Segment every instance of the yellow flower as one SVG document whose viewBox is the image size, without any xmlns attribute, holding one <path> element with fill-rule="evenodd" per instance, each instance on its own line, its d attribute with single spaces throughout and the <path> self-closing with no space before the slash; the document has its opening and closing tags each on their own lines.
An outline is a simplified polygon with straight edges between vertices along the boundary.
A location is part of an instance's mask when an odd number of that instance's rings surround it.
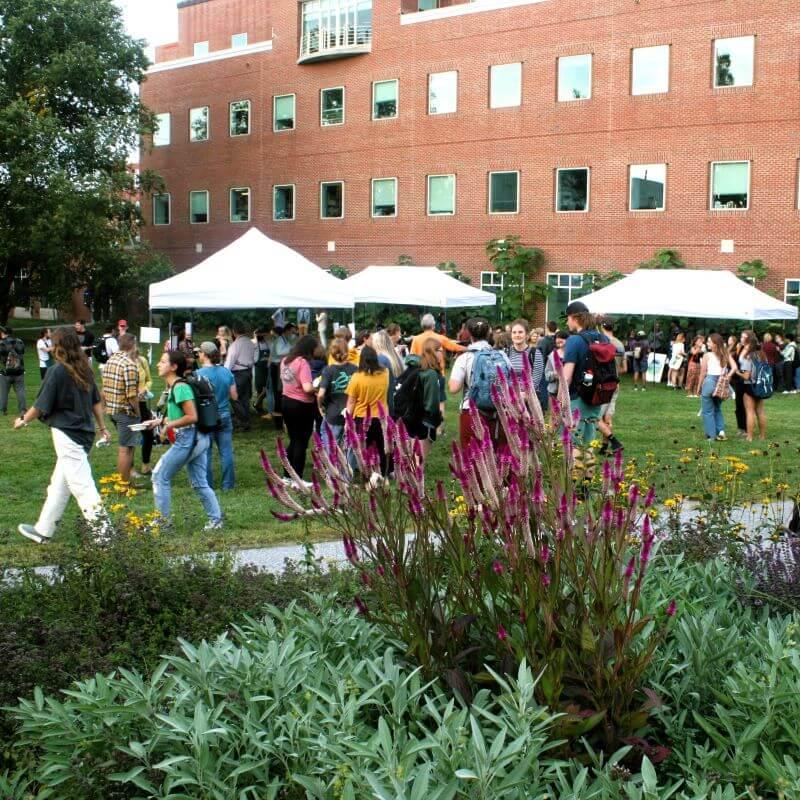
<svg viewBox="0 0 800 800">
<path fill-rule="evenodd" d="M 107 488 L 103 488 L 99 491 L 104 495 L 108 495 L 111 494 L 111 489 Z"/>
<path fill-rule="evenodd" d="M 724 487 L 721 485 L 716 485 L 712 487 L 711 491 L 716 494 L 720 494 L 724 491 Z"/>
<path fill-rule="evenodd" d="M 599 449 L 602 445 L 602 441 L 598 439 L 595 439 L 590 442 L 590 448 L 595 450 Z"/>
<path fill-rule="evenodd" d="M 113 513 L 117 513 L 125 508 L 124 504 L 120 503 L 116 503 L 116 504 L 111 505 L 110 510 Z"/>
<path fill-rule="evenodd" d="M 679 459 L 679 462 L 683 464 L 687 464 L 691 463 L 693 459 L 688 456 L 684 456 Z"/>
<path fill-rule="evenodd" d="M 665 507 L 670 509 L 674 508 L 678 505 L 677 504 L 676 500 L 672 498 L 669 498 L 664 501 L 664 505 Z"/>
<path fill-rule="evenodd" d="M 749 453 L 752 456 L 758 456 L 762 453 L 758 450 L 750 450 Z"/>
</svg>

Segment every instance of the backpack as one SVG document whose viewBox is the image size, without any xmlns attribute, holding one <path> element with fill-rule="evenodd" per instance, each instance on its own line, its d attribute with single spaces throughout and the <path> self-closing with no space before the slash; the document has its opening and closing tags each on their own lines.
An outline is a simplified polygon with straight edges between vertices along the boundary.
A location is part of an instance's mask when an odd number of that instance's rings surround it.
<svg viewBox="0 0 800 800">
<path fill-rule="evenodd" d="M 609 342 L 594 342 L 588 334 L 581 332 L 580 336 L 587 344 L 589 348 L 588 354 L 584 362 L 582 373 L 577 376 L 577 394 L 587 404 L 593 406 L 600 406 L 610 402 L 619 385 L 619 379 L 616 366 L 616 346 Z"/>
<path fill-rule="evenodd" d="M 110 337 L 104 336 L 94 342 L 93 354 L 98 363 L 103 364 L 107 363 L 109 359 L 109 355 L 106 346 L 107 339 Z"/>
<path fill-rule="evenodd" d="M 490 349 L 474 351 L 474 359 L 469 383 L 468 396 L 478 409 L 485 413 L 493 413 L 495 408 L 491 395 L 491 388 L 499 381 L 498 369 L 507 380 L 510 376 L 510 366 L 506 355 L 501 351 Z"/>
<path fill-rule="evenodd" d="M 422 384 L 420 378 L 421 369 L 418 365 L 407 367 L 395 381 L 392 395 L 393 399 L 392 408 L 392 418 L 396 420 L 402 419 L 408 428 L 409 423 L 418 424 L 421 420 L 424 409 Z"/>
<path fill-rule="evenodd" d="M 753 360 L 750 377 L 752 394 L 755 399 L 767 399 L 771 397 L 773 393 L 773 374 L 772 369 L 766 360 Z"/>
<path fill-rule="evenodd" d="M 10 377 L 15 377 L 24 374 L 24 368 L 22 358 L 16 348 L 19 340 L 10 338 L 5 341 L 8 347 L 4 364 L 2 364 L 3 374 Z"/>
<path fill-rule="evenodd" d="M 192 390 L 197 411 L 197 429 L 203 433 L 210 433 L 218 430 L 221 422 L 216 398 L 212 384 L 207 378 L 193 375 L 187 375 L 176 381 L 186 383 Z"/>
<path fill-rule="evenodd" d="M 545 368 L 546 364 L 543 363 L 540 377 L 538 382 L 533 388 L 538 398 L 543 411 L 547 411 L 550 405 L 549 400 L 548 380 L 545 375 Z M 531 349 L 529 352 L 529 360 L 532 378 L 535 372 L 534 368 L 537 355 L 542 357 L 543 361 L 546 361 L 543 352 L 537 349 Z"/>
</svg>

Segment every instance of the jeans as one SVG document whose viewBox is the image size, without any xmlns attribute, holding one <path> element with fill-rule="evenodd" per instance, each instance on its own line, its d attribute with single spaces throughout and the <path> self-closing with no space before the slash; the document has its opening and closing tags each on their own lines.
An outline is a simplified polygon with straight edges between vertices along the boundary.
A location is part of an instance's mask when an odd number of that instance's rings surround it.
<svg viewBox="0 0 800 800">
<path fill-rule="evenodd" d="M 186 465 L 192 487 L 196 492 L 210 521 L 215 522 L 221 521 L 221 510 L 215 494 L 208 484 L 207 475 L 207 452 L 212 444 L 208 435 L 200 432 L 193 427 L 176 429 L 175 442 L 160 459 L 152 473 L 152 483 L 156 510 L 165 518 L 169 518 L 171 505 L 171 482 L 177 473 Z"/>
<path fill-rule="evenodd" d="M 794 387 L 796 390 L 800 390 L 800 367 L 795 369 L 794 376 Z"/>
<path fill-rule="evenodd" d="M 576 446 L 584 449 L 589 447 L 591 443 L 596 437 L 596 427 L 601 415 L 602 406 L 593 406 L 586 403 L 579 397 L 571 398 L 571 406 L 573 411 L 577 409 L 580 413 L 580 417 L 573 433 L 573 439 Z"/>
<path fill-rule="evenodd" d="M 706 437 L 710 438 L 714 438 L 724 431 L 725 424 L 722 409 L 722 400 L 712 396 L 718 380 L 718 376 L 706 376 L 701 389 L 701 405 L 703 424 Z"/>
<path fill-rule="evenodd" d="M 52 537 L 71 496 L 74 496 L 83 516 L 97 534 L 104 534 L 107 523 L 100 495 L 96 487 L 86 451 L 59 429 L 53 428 L 51 432 L 56 458 L 56 463 L 47 492 L 47 497 L 35 527 L 39 534 L 46 537 Z"/>
<path fill-rule="evenodd" d="M 321 432 L 320 433 L 326 451 L 330 454 L 332 449 L 329 443 L 329 437 L 333 440 L 334 445 L 341 445 L 343 437 L 344 428 L 344 424 L 336 425 L 330 424 L 327 420 L 323 419 Z"/>
<path fill-rule="evenodd" d="M 731 378 L 731 387 L 735 393 L 735 411 L 738 431 L 747 431 L 746 414 L 744 404 L 744 381 L 740 376 L 736 375 Z"/>
<path fill-rule="evenodd" d="M 142 432 L 142 438 L 141 451 L 142 449 L 141 462 L 144 465 L 149 465 L 150 463 L 154 440 L 154 430 L 149 429 Z M 153 418 L 147 401 L 139 401 L 139 408 L 140 418 L 142 422 L 147 421 Z"/>
<path fill-rule="evenodd" d="M 8 400 L 11 387 L 15 390 L 19 414 L 21 415 L 27 411 L 27 406 L 25 394 L 25 380 L 24 375 L 12 376 L 0 375 L 0 413 L 7 414 L 8 404 Z"/>
<path fill-rule="evenodd" d="M 235 485 L 235 473 L 233 453 L 233 423 L 230 413 L 220 413 L 220 429 L 209 434 L 211 442 L 207 452 L 207 479 L 209 487 L 214 488 L 213 469 L 213 445 L 216 444 L 219 453 L 222 477 L 221 490 L 232 490 Z"/>
<path fill-rule="evenodd" d="M 282 386 L 280 378 L 280 363 L 270 363 L 269 368 L 269 374 L 270 390 L 273 402 L 272 413 L 279 416 L 282 412 Z"/>
<path fill-rule="evenodd" d="M 251 424 L 250 415 L 250 405 L 252 393 L 252 370 L 248 369 L 233 371 L 238 396 L 238 400 L 232 404 L 234 412 L 237 422 L 241 425 L 244 430 L 248 430 Z"/>
<path fill-rule="evenodd" d="M 306 461 L 307 448 L 313 432 L 315 413 L 317 407 L 315 402 L 303 402 L 284 396 L 282 402 L 284 423 L 288 432 L 289 442 L 287 449 L 287 454 L 290 465 L 302 480 Z"/>
</svg>

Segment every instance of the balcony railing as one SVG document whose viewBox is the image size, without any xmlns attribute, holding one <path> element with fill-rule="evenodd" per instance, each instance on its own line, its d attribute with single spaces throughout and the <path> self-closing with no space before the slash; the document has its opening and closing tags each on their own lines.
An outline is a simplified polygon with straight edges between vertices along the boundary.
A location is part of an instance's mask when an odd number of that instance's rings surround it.
<svg viewBox="0 0 800 800">
<path fill-rule="evenodd" d="M 368 25 L 352 25 L 329 29 L 323 28 L 315 28 L 305 32 L 301 37 L 298 63 L 330 59 L 371 52 L 372 34 L 372 26 Z"/>
</svg>

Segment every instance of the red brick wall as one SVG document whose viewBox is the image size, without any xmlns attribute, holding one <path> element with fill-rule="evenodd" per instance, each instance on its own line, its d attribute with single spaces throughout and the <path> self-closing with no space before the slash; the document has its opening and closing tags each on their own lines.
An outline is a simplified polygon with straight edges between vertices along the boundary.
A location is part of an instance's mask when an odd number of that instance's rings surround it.
<svg viewBox="0 0 800 800">
<path fill-rule="evenodd" d="M 323 267 L 336 262 L 352 270 L 369 264 L 394 263 L 405 253 L 420 265 L 452 260 L 477 283 L 486 263 L 483 247 L 488 239 L 513 233 L 546 250 L 549 271 L 629 270 L 659 247 L 676 247 L 691 266 L 729 268 L 758 257 L 771 269 L 767 287 L 782 296 L 784 278 L 800 278 L 800 218 L 797 183 L 800 152 L 800 10 L 794 0 L 560 0 L 401 26 L 398 2 L 374 2 L 372 54 L 297 66 L 297 0 L 213 0 L 181 9 L 181 55 L 188 55 L 192 40 L 211 38 L 213 48 L 241 30 L 248 12 L 261 25 L 248 30 L 251 42 L 272 37 L 273 51 L 153 74 L 142 86 L 142 98 L 154 112 L 172 112 L 172 145 L 142 156 L 143 167 L 161 172 L 172 195 L 172 225 L 147 229 L 146 236 L 184 269 L 241 234 L 247 225 L 228 223 L 228 188 L 251 186 L 253 225 L 296 248 Z M 755 86 L 722 90 L 712 88 L 712 41 L 715 37 L 756 35 Z M 709 161 L 751 159 L 750 210 L 742 212 L 709 211 Z M 630 96 L 630 49 L 648 44 L 671 44 L 671 90 L 667 95 Z M 628 164 L 667 162 L 667 210 L 659 213 L 628 212 Z M 557 56 L 593 52 L 593 94 L 589 101 L 556 103 Z M 591 166 L 591 206 L 588 214 L 554 213 L 554 169 L 565 166 Z M 488 72 L 490 64 L 523 61 L 523 104 L 518 109 L 488 109 Z M 487 215 L 487 172 L 500 169 L 521 172 L 521 210 L 515 217 Z M 459 112 L 450 116 L 427 116 L 427 73 L 451 69 L 459 70 Z M 454 217 L 430 218 L 426 215 L 426 174 L 457 173 L 457 213 Z M 370 219 L 370 178 L 399 177 L 398 218 Z M 399 120 L 371 121 L 371 81 L 400 78 Z M 328 129 L 319 126 L 319 90 L 346 85 L 346 125 Z M 345 180 L 344 220 L 319 220 L 319 180 Z M 297 130 L 272 133 L 272 95 L 297 94 Z M 227 130 L 228 101 L 247 98 L 253 103 L 250 137 L 230 139 Z M 296 183 L 296 221 L 272 222 L 272 185 Z M 188 225 L 188 192 L 193 189 L 211 190 L 211 225 Z M 188 108 L 211 106 L 211 141 L 188 143 Z M 735 254 L 720 254 L 721 239 L 735 240 Z M 327 253 L 327 241 L 336 241 L 336 253 Z M 195 243 L 204 244 L 203 257 L 195 254 Z"/>
</svg>

